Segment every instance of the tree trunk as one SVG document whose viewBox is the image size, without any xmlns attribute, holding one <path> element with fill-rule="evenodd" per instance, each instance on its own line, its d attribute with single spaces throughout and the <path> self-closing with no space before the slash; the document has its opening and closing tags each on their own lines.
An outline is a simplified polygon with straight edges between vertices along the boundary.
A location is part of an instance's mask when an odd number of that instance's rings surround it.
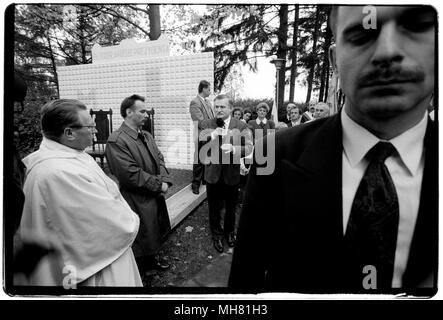
<svg viewBox="0 0 443 320">
<path fill-rule="evenodd" d="M 311 55 L 310 67 L 308 76 L 307 81 L 308 87 L 307 92 L 306 103 L 309 103 L 311 99 L 311 95 L 313 84 L 316 60 L 317 43 L 319 24 L 319 8 L 317 5 L 316 9 L 315 18 L 315 23 L 313 33 L 313 45 Z"/>
<path fill-rule="evenodd" d="M 86 28 L 86 22 L 84 16 L 85 13 L 81 9 L 81 13 L 79 17 L 79 33 L 81 52 L 81 64 L 86 64 L 88 63 L 86 55 L 86 46 L 85 35 L 84 31 Z"/>
<path fill-rule="evenodd" d="M 295 81 L 297 76 L 297 56 L 298 38 L 299 16 L 299 6 L 297 3 L 295 6 L 294 25 L 293 23 L 294 28 L 293 35 L 293 45 L 291 58 L 292 62 L 291 67 L 290 82 L 289 101 L 293 102 L 294 100 Z"/>
<path fill-rule="evenodd" d="M 278 32 L 278 41 L 277 58 L 286 60 L 287 50 L 288 26 L 288 5 L 281 5 L 279 12 L 279 18 L 280 22 Z M 285 79 L 286 61 L 285 61 L 282 66 L 279 73 L 278 84 L 277 111 L 283 106 L 285 89 Z"/>
<path fill-rule="evenodd" d="M 53 52 L 52 47 L 50 40 L 49 34 L 47 32 L 46 37 L 48 44 L 48 48 L 49 50 L 51 63 L 53 71 L 54 78 L 54 82 L 56 87 L 57 95 L 57 99 L 59 99 L 60 95 L 59 90 L 59 86 L 57 73 L 57 69 L 55 59 Z M 49 32 L 49 31 L 50 30 L 46 31 Z"/>
<path fill-rule="evenodd" d="M 151 5 L 153 4 L 149 5 L 149 19 L 150 29 L 149 36 L 151 41 L 156 40 L 160 37 L 161 33 L 161 28 L 160 9 L 160 5 Z"/>
<path fill-rule="evenodd" d="M 331 29 L 327 27 L 325 33 L 324 39 L 325 39 L 323 47 L 323 57 L 321 73 L 321 78 L 320 76 L 321 82 L 319 96 L 319 101 L 326 101 L 327 99 L 327 90 L 330 65 L 329 62 L 329 53 L 328 55 L 330 44 L 331 46 L 332 34 Z M 329 10 L 325 10 L 325 14 L 329 17 Z M 330 22 L 327 19 L 326 23 Z"/>
</svg>

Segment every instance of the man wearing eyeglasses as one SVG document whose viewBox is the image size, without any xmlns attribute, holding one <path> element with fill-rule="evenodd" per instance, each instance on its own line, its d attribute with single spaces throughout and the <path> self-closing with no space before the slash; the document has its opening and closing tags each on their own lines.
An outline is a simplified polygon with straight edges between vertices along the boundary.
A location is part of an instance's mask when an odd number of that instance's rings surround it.
<svg viewBox="0 0 443 320">
<path fill-rule="evenodd" d="M 25 199 L 23 214 L 19 230 L 20 236 L 25 237 L 31 234 L 57 244 L 58 254 L 46 255 L 28 279 L 30 285 L 41 286 L 63 286 L 67 289 L 79 286 L 143 286 L 131 247 L 139 228 L 139 218 L 131 209 L 120 193 L 117 184 L 105 174 L 91 156 L 83 151 L 92 144 L 95 125 L 89 114 L 85 105 L 79 101 L 68 99 L 53 100 L 42 107 L 41 120 L 43 140 L 38 150 L 25 158 L 24 162 L 27 168 L 27 176 L 24 187 Z"/>
</svg>

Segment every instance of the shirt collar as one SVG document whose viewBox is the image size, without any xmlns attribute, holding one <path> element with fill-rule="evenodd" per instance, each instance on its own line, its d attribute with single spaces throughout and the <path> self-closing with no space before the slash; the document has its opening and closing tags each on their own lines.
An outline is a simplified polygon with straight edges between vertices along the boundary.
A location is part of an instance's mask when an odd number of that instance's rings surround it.
<svg viewBox="0 0 443 320">
<path fill-rule="evenodd" d="M 262 121 L 264 125 L 265 124 L 267 123 L 267 118 L 264 118 L 261 122 L 259 118 L 256 118 L 256 123 L 259 125 Z"/>
<path fill-rule="evenodd" d="M 135 140 L 138 138 L 138 132 L 131 128 L 123 121 L 123 122 L 120 128 L 121 128 L 121 130 L 128 134 L 131 137 Z"/>
<path fill-rule="evenodd" d="M 84 150 L 80 150 L 69 147 L 58 142 L 54 140 L 49 139 L 45 137 L 43 137 L 41 144 L 44 148 L 50 149 L 50 150 L 67 152 L 72 154 L 77 155 L 84 153 Z"/>
<path fill-rule="evenodd" d="M 225 126 L 225 128 L 229 128 L 229 125 L 231 120 L 231 116 L 230 116 L 224 120 Z"/>
<path fill-rule="evenodd" d="M 351 166 L 354 167 L 362 161 L 368 151 L 381 140 L 353 120 L 347 115 L 345 106 L 345 110 L 341 112 L 341 116 L 343 135 L 343 145 L 345 154 Z M 393 139 L 389 140 L 396 149 L 402 161 L 409 171 L 410 175 L 415 175 L 418 169 L 423 151 L 423 142 L 426 130 L 428 113 L 426 112 L 420 122 L 414 126 Z"/>
</svg>

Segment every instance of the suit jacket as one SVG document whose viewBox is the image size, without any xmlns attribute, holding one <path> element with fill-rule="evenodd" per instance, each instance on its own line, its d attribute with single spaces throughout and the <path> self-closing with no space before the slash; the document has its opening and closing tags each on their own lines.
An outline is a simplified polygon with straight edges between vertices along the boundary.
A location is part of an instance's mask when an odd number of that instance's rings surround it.
<svg viewBox="0 0 443 320">
<path fill-rule="evenodd" d="M 240 159 L 250 154 L 253 150 L 252 135 L 247 125 L 243 122 L 232 117 L 231 118 L 227 135 L 223 139 L 222 143 L 230 143 L 234 145 L 235 151 L 235 156 L 231 153 L 227 155 L 221 152 L 218 139 L 211 140 L 210 133 L 217 128 L 216 119 L 207 120 L 202 123 L 202 131 L 200 134 L 200 141 L 206 144 L 205 148 L 201 151 L 207 156 L 203 162 L 205 165 L 204 178 L 207 183 L 215 184 L 222 177 L 226 185 L 235 185 L 240 183 Z M 223 158 L 221 159 L 217 156 L 221 154 Z"/>
<path fill-rule="evenodd" d="M 203 103 L 203 102 L 199 95 L 198 95 L 191 101 L 189 110 L 191 115 L 191 119 L 198 122 L 198 128 L 201 129 L 201 125 L 202 121 L 209 119 L 211 119 L 215 117 L 214 110 L 213 112 L 212 107 L 209 103 L 210 102 Z"/>
<path fill-rule="evenodd" d="M 123 123 L 120 128 L 111 134 L 106 145 L 106 158 L 111 172 L 118 179 L 121 193 L 132 209 L 140 218 L 140 227 L 136 239 L 133 244 L 133 250 L 136 257 L 147 255 L 153 255 L 157 253 L 170 229 L 169 217 L 164 196 L 161 192 L 162 181 L 172 185 L 172 180 L 165 165 L 163 155 L 157 147 L 151 134 L 146 131 L 142 132 L 147 143 L 147 148 L 136 132 Z"/>
<path fill-rule="evenodd" d="M 325 293 L 349 292 L 343 285 L 345 279 L 342 213 L 342 131 L 340 115 L 336 115 L 329 118 L 321 119 L 303 125 L 280 131 L 276 134 L 275 169 L 274 174 L 257 176 L 255 164 L 251 170 L 239 225 L 236 247 L 234 253 L 229 283 L 230 288 L 243 291 L 280 291 Z M 424 143 L 425 153 L 425 164 L 419 210 L 406 270 L 403 277 L 403 288 L 400 292 L 422 293 L 418 287 L 433 273 L 432 290 L 436 289 L 438 230 L 438 184 L 437 131 L 435 123 L 429 121 Z"/>
</svg>

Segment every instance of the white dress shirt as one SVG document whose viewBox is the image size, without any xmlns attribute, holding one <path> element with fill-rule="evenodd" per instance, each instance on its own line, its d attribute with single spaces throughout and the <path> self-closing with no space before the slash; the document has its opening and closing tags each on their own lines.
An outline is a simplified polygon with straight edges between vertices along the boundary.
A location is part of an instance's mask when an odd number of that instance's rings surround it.
<svg viewBox="0 0 443 320">
<path fill-rule="evenodd" d="M 225 129 L 228 129 L 230 124 L 231 118 L 231 116 L 227 116 L 229 117 L 224 120 L 225 125 Z"/>
<path fill-rule="evenodd" d="M 407 265 L 410 247 L 418 213 L 424 165 L 424 153 L 423 142 L 427 125 L 427 111 L 420 122 L 416 125 L 393 139 L 389 140 L 397 151 L 391 156 L 386 159 L 385 164 L 389 171 L 396 189 L 399 202 L 399 222 L 392 287 L 397 288 L 402 286 L 402 277 Z M 347 116 L 346 106 L 341 114 L 343 137 L 342 171 L 343 219 L 343 229 L 345 233 L 353 201 L 359 184 L 369 163 L 365 156 L 368 151 L 381 140 Z"/>
</svg>

